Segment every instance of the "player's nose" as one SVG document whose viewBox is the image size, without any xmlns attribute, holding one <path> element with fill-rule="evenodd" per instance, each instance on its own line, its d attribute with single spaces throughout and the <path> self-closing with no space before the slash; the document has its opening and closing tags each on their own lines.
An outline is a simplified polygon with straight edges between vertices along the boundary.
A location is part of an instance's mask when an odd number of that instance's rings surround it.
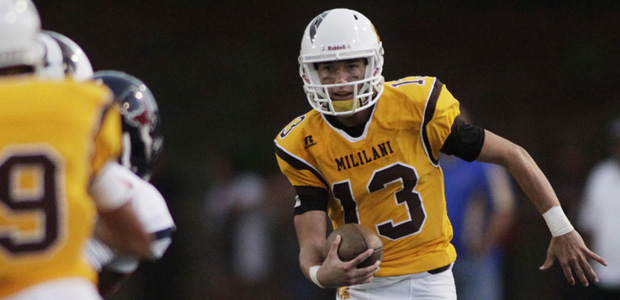
<svg viewBox="0 0 620 300">
<path fill-rule="evenodd" d="M 336 81 L 337 84 L 342 83 L 347 83 L 350 76 L 347 71 L 343 69 L 345 68 L 338 68 L 336 71 L 335 77 Z"/>
</svg>

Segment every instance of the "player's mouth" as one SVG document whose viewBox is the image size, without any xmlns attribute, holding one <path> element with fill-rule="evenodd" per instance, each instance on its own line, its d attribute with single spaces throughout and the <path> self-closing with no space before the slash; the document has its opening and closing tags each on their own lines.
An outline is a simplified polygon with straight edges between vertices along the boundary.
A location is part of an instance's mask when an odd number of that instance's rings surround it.
<svg viewBox="0 0 620 300">
<path fill-rule="evenodd" d="M 353 98 L 353 93 L 351 92 L 334 92 L 331 98 L 333 99 L 331 100 L 349 100 Z"/>
</svg>

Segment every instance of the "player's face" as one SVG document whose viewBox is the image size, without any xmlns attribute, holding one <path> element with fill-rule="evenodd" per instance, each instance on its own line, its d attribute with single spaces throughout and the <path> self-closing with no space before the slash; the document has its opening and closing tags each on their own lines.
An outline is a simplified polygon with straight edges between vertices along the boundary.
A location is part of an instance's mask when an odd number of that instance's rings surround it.
<svg viewBox="0 0 620 300">
<path fill-rule="evenodd" d="M 338 84 L 356 81 L 364 79 L 365 69 L 365 64 L 364 59 L 361 58 L 357 59 L 345 60 L 320 63 L 318 65 L 318 73 L 322 84 Z M 349 85 L 345 85 L 343 86 L 330 88 L 328 89 L 329 95 L 332 100 L 350 100 L 353 96 L 353 86 Z M 361 83 L 358 88 L 358 91 L 361 87 Z"/>
</svg>

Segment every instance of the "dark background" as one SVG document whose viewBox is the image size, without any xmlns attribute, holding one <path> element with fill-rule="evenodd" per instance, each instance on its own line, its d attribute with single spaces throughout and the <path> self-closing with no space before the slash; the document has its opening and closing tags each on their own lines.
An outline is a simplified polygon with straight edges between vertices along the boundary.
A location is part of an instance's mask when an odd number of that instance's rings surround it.
<svg viewBox="0 0 620 300">
<path fill-rule="evenodd" d="M 590 167 L 605 155 L 604 126 L 612 118 L 620 116 L 620 6 L 618 1 L 204 1 L 127 0 L 123 1 L 35 1 L 41 16 L 43 28 L 63 33 L 81 45 L 96 70 L 112 69 L 125 71 L 143 80 L 152 90 L 160 105 L 166 149 L 153 180 L 167 199 L 178 229 L 174 242 L 162 260 L 144 264 L 118 295 L 108 299 L 232 299 L 245 290 L 252 294 L 244 299 L 279 299 L 288 297 L 312 299 L 313 286 L 300 283 L 301 273 L 296 265 L 297 244 L 292 227 L 292 198 L 278 204 L 286 213 L 277 226 L 279 239 L 270 278 L 260 286 L 250 285 L 221 275 L 212 255 L 220 245 L 210 234 L 210 226 L 205 226 L 204 193 L 211 185 L 213 162 L 223 156 L 231 160 L 237 169 L 250 171 L 278 181 L 278 171 L 273 152 L 273 138 L 290 120 L 310 109 L 301 88 L 297 60 L 302 34 L 307 24 L 318 14 L 330 8 L 345 7 L 358 10 L 372 20 L 383 42 L 385 50 L 384 76 L 390 80 L 412 75 L 437 76 L 469 112 L 476 123 L 525 147 L 539 164 L 554 186 L 569 217 L 574 219 L 584 179 Z M 550 236 L 544 222 L 531 203 L 521 195 L 516 226 L 506 245 L 506 299 L 570 299 L 583 290 L 566 284 L 557 262 L 550 272 L 540 272 Z"/>
</svg>

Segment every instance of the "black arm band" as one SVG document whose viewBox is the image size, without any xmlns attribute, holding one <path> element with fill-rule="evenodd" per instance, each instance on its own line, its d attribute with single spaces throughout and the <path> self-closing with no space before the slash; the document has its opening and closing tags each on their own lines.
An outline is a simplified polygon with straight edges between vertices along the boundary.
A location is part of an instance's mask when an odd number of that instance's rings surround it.
<svg viewBox="0 0 620 300">
<path fill-rule="evenodd" d="M 297 215 L 305 213 L 305 212 L 314 210 L 327 211 L 328 193 L 325 189 L 316 187 L 304 186 L 295 186 L 297 197 L 294 209 L 294 214 Z"/>
<path fill-rule="evenodd" d="M 451 132 L 440 151 L 449 155 L 453 155 L 470 162 L 475 160 L 480 154 L 484 142 L 485 134 L 483 128 L 466 123 L 460 116 L 457 116 L 451 128 Z"/>
</svg>

